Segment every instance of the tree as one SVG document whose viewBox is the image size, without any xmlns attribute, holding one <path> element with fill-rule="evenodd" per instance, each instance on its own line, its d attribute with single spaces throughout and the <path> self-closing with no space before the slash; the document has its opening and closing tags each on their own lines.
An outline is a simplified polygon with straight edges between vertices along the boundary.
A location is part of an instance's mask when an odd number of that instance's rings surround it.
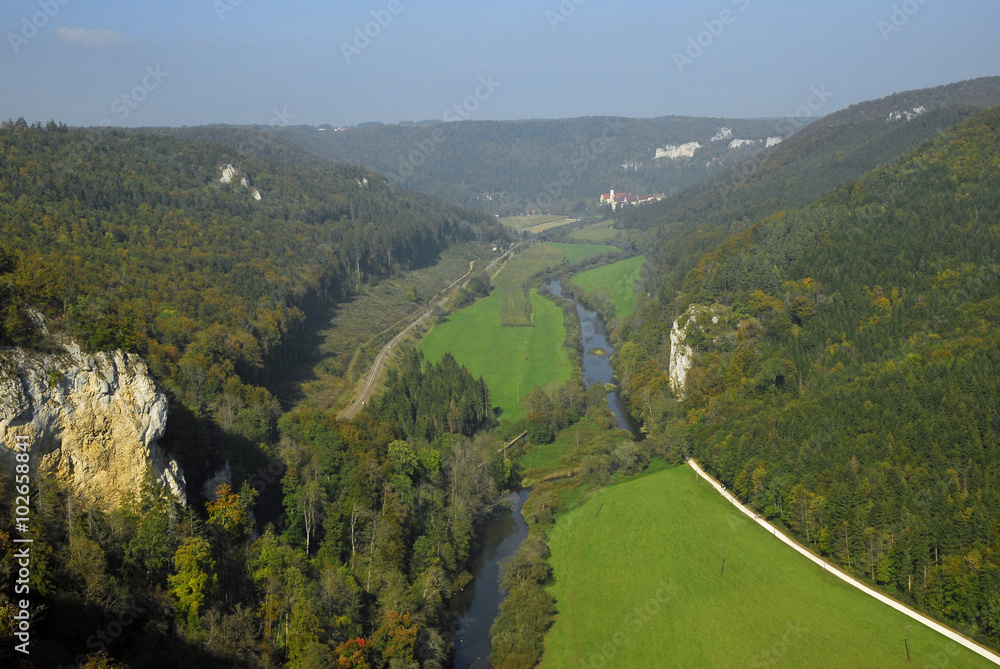
<svg viewBox="0 0 1000 669">
<path fill-rule="evenodd" d="M 194 629 L 200 628 L 199 612 L 208 599 L 213 595 L 218 585 L 218 577 L 214 570 L 216 565 L 209 542 L 201 536 L 192 536 L 184 540 L 176 551 L 173 559 L 175 571 L 168 579 L 171 594 L 178 600 L 178 612 L 186 618 L 190 627 Z"/>
</svg>

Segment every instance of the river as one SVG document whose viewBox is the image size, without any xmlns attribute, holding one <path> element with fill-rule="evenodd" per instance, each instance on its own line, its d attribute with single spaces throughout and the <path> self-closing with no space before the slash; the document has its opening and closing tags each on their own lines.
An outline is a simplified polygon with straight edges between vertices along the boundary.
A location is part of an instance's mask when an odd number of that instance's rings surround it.
<svg viewBox="0 0 1000 669">
<path fill-rule="evenodd" d="M 611 364 L 611 357 L 614 352 L 607 333 L 606 323 L 600 313 L 585 307 L 577 301 L 573 300 L 580 321 L 583 350 L 583 379 L 588 389 L 593 383 L 608 384 L 614 382 L 614 371 Z M 630 415 L 624 410 L 616 388 L 607 394 L 608 405 L 615 416 L 618 429 L 627 430 L 635 437 L 638 433 L 632 423 Z M 566 299 L 559 279 L 553 279 L 546 285 L 555 296 Z M 600 350 L 604 355 L 595 352 Z"/>
<path fill-rule="evenodd" d="M 455 669 L 489 669 L 490 640 L 489 632 L 504 596 L 499 584 L 499 563 L 514 553 L 527 535 L 528 528 L 520 512 L 530 492 L 522 489 L 509 510 L 501 510 L 488 520 L 484 528 L 480 553 L 473 566 L 474 582 L 457 598 L 456 609 L 467 612 L 458 620 L 455 636 Z M 614 375 L 610 360 L 613 350 L 607 334 L 605 322 L 598 312 L 588 309 L 574 301 L 580 321 L 583 346 L 583 379 L 588 387 L 595 383 L 606 384 L 613 382 Z M 634 429 L 615 389 L 607 394 L 608 405 L 615 416 L 619 428 L 636 435 L 638 431 Z M 561 285 L 557 278 L 547 284 L 553 295 L 564 297 Z M 604 351 L 604 355 L 590 352 L 596 350 Z"/>
<path fill-rule="evenodd" d="M 530 490 L 521 490 L 517 494 L 514 502 L 509 510 L 497 511 L 484 528 L 480 553 L 473 566 L 472 573 L 476 576 L 472 586 L 468 586 L 458 598 L 457 607 L 468 612 L 459 620 L 455 638 L 455 669 L 488 669 L 492 666 L 488 660 L 490 652 L 490 630 L 504 596 L 499 584 L 499 563 L 514 553 L 527 536 L 528 527 L 520 512 L 529 494 Z"/>
</svg>

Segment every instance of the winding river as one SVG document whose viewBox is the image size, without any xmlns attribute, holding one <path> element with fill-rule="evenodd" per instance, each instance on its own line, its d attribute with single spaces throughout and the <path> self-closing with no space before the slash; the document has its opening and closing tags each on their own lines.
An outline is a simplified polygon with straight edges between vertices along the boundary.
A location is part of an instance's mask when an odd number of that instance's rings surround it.
<svg viewBox="0 0 1000 669">
<path fill-rule="evenodd" d="M 458 598 L 457 607 L 468 612 L 458 621 L 455 636 L 455 669 L 489 669 L 490 639 L 489 632 L 504 596 L 499 585 L 499 563 L 514 553 L 527 536 L 528 527 L 520 511 L 529 495 L 530 490 L 520 490 L 510 509 L 497 512 L 487 523 L 484 529 L 481 549 L 473 567 L 474 581 Z"/>
<path fill-rule="evenodd" d="M 607 333 L 606 323 L 600 314 L 583 306 L 578 301 L 573 300 L 581 325 L 581 333 L 584 353 L 582 368 L 584 382 L 588 388 L 594 383 L 607 384 L 614 382 L 614 373 L 610 360 L 614 352 Z M 616 388 L 607 394 L 608 405 L 616 418 L 618 428 L 629 431 L 634 437 L 638 432 L 634 426 L 628 413 L 624 410 Z M 560 281 L 554 278 L 546 285 L 552 293 L 560 298 L 571 299 L 564 295 Z M 603 355 L 593 352 L 602 351 Z"/>
<path fill-rule="evenodd" d="M 499 584 L 499 563 L 514 553 L 527 535 L 528 528 L 520 512 L 529 494 L 530 490 L 521 490 L 511 508 L 497 512 L 485 525 L 480 553 L 473 566 L 474 582 L 459 596 L 456 606 L 458 610 L 467 612 L 456 623 L 454 669 L 489 669 L 490 640 L 489 632 L 504 596 Z M 613 350 L 607 334 L 606 324 L 600 314 L 574 301 L 581 325 L 583 348 L 583 378 L 588 388 L 594 383 L 607 384 L 613 382 L 614 376 L 610 360 Z M 637 432 L 623 408 L 616 389 L 607 394 L 608 404 L 616 418 L 618 426 L 636 436 Z M 565 299 L 559 279 L 554 279 L 547 284 L 552 294 Z M 603 350 L 604 356 L 591 351 Z"/>
</svg>

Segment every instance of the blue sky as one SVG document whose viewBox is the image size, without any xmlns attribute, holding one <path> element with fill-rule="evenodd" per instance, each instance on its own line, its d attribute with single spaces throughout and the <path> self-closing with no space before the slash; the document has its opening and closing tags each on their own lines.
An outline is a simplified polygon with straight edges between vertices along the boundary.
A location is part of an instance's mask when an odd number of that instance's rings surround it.
<svg viewBox="0 0 1000 669">
<path fill-rule="evenodd" d="M 899 91 L 1000 74 L 1000 3 L 995 0 L 844 0 L 826 3 L 753 0 L 715 0 L 707 3 L 591 0 L 363 0 L 352 2 L 305 0 L 4 0 L 0 9 L 0 118 L 55 119 L 73 125 L 197 125 L 211 123 L 349 124 L 442 118 L 458 104 L 464 117 L 479 119 L 561 118 L 590 115 L 759 117 L 789 115 L 806 102 L 815 86 L 831 93 L 821 114 Z"/>
</svg>

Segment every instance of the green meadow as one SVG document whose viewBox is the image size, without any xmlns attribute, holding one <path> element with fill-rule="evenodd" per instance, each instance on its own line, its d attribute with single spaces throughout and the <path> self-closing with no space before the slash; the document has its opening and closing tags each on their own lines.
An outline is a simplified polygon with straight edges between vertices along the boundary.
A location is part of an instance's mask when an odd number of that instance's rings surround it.
<svg viewBox="0 0 1000 669">
<path fill-rule="evenodd" d="M 546 638 L 542 669 L 614 667 L 949 667 L 989 667 L 993 664 L 836 579 L 777 540 L 742 514 L 685 466 L 664 470 L 592 492 L 577 508 L 560 516 L 549 538 L 558 615 Z M 905 658 L 907 634 L 913 663 Z"/>
<path fill-rule="evenodd" d="M 564 221 L 568 223 L 574 220 L 564 215 L 536 215 L 534 216 L 524 216 L 502 217 L 498 220 L 504 225 L 519 230 L 543 226 Z"/>
<path fill-rule="evenodd" d="M 564 257 L 561 251 L 549 244 L 535 244 L 513 257 L 494 278 L 493 284 L 499 291 L 501 299 L 500 324 L 512 327 L 530 327 L 532 323 L 528 300 L 528 280 L 536 274 L 561 263 Z"/>
<path fill-rule="evenodd" d="M 545 246 L 559 249 L 564 255 L 566 262 L 570 263 L 574 263 L 602 253 L 614 252 L 620 250 L 615 247 L 601 244 L 578 244 L 556 243 L 549 242 L 542 245 Z"/>
<path fill-rule="evenodd" d="M 450 315 L 446 321 L 436 326 L 419 345 L 427 359 L 436 361 L 449 351 L 476 376 L 482 376 L 489 387 L 493 405 L 503 408 L 502 418 L 516 420 L 524 416 L 518 404 L 518 397 L 522 398 L 534 387 L 545 387 L 551 383 L 564 384 L 574 373 L 571 351 L 563 345 L 567 335 L 562 310 L 552 301 L 542 297 L 532 290 L 530 296 L 534 327 L 500 327 L 500 315 L 502 303 L 500 290 L 495 289 L 491 296 Z"/>
<path fill-rule="evenodd" d="M 571 282 L 581 287 L 589 293 L 606 293 L 615 306 L 616 316 L 626 317 L 634 311 L 636 303 L 635 287 L 645 260 L 645 256 L 637 256 L 608 265 L 578 273 L 571 278 Z"/>
<path fill-rule="evenodd" d="M 570 233 L 571 238 L 584 242 L 588 242 L 601 244 L 616 235 L 616 231 L 612 229 L 613 221 L 607 220 L 601 222 L 592 224 Z"/>
</svg>

